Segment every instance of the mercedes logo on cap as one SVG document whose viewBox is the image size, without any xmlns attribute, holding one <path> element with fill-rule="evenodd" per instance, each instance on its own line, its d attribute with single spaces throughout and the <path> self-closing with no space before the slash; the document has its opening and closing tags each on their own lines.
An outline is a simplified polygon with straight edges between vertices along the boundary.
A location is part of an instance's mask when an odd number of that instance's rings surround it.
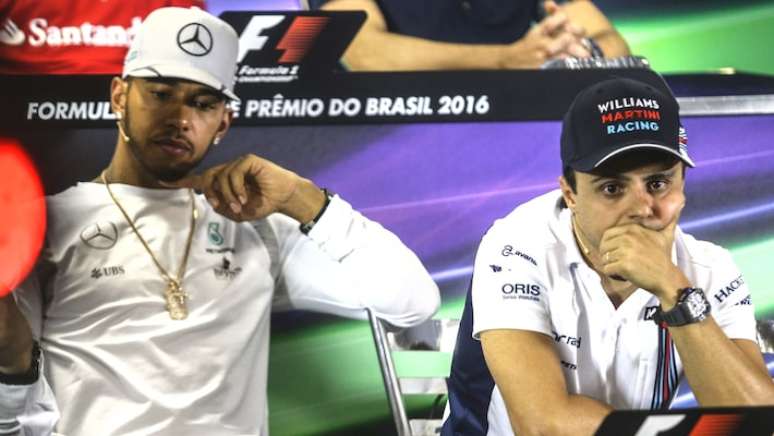
<svg viewBox="0 0 774 436">
<path fill-rule="evenodd" d="M 92 248 L 99 249 L 110 249 L 116 244 L 118 236 L 117 228 L 115 224 L 111 222 L 97 222 L 88 226 L 82 230 L 80 237 L 84 244 Z"/>
<path fill-rule="evenodd" d="M 189 23 L 180 29 L 177 35 L 177 42 L 179 47 L 185 52 L 193 56 L 203 56 L 207 54 L 212 50 L 213 44 L 213 39 L 210 30 L 205 26 L 199 23 Z"/>
</svg>

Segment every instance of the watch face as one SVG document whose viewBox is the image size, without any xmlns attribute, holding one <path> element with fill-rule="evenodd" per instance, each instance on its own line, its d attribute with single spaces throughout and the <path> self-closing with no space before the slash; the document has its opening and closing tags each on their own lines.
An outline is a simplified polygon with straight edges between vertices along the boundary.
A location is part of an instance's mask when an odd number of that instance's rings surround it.
<svg viewBox="0 0 774 436">
<path fill-rule="evenodd" d="M 697 289 L 693 289 L 686 297 L 684 301 L 685 307 L 686 307 L 691 318 L 697 318 L 707 313 L 709 308 L 709 303 L 701 290 Z"/>
</svg>

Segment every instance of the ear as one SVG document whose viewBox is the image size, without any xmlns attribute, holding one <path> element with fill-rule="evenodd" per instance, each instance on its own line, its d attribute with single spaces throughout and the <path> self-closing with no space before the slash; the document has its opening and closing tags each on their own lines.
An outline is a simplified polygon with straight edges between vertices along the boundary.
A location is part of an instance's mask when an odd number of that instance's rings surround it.
<svg viewBox="0 0 774 436">
<path fill-rule="evenodd" d="M 127 97 L 127 82 L 119 77 L 114 77 L 111 82 L 111 107 L 114 113 L 120 118 L 119 114 L 123 114 L 125 111 Z"/>
<path fill-rule="evenodd" d="M 568 208 L 574 210 L 576 203 L 576 198 L 575 200 L 576 193 L 572 189 L 569 184 L 563 176 L 560 176 L 558 180 L 564 201 Z"/>
<path fill-rule="evenodd" d="M 234 112 L 231 108 L 228 103 L 226 103 L 221 121 L 216 132 L 216 138 L 222 139 L 228 130 L 233 120 Z"/>
</svg>

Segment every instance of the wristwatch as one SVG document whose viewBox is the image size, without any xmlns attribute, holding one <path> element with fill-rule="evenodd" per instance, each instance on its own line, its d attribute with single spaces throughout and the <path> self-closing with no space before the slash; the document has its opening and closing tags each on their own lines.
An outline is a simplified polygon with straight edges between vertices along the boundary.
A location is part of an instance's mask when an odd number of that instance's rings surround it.
<svg viewBox="0 0 774 436">
<path fill-rule="evenodd" d="M 662 311 L 660 305 L 653 318 L 657 324 L 675 327 L 699 322 L 706 319 L 711 310 L 711 306 L 702 289 L 689 287 L 680 290 L 680 294 L 674 307 L 667 311 Z"/>
</svg>

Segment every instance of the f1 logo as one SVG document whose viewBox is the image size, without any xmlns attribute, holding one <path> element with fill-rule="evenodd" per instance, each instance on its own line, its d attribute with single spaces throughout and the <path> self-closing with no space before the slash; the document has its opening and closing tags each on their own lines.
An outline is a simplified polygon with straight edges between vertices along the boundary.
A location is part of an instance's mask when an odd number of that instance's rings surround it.
<svg viewBox="0 0 774 436">
<path fill-rule="evenodd" d="M 250 21 L 240 36 L 239 41 L 239 50 L 237 62 L 242 62 L 249 51 L 256 50 L 261 50 L 264 46 L 269 37 L 261 36 L 262 32 L 275 26 L 284 20 L 285 16 L 281 15 L 257 15 L 252 17 Z"/>
<path fill-rule="evenodd" d="M 328 17 L 307 16 L 296 16 L 293 20 L 286 32 L 277 44 L 275 48 L 285 51 L 277 63 L 297 63 L 302 60 L 318 35 L 326 25 L 329 19 Z M 249 51 L 263 49 L 269 37 L 261 35 L 263 32 L 276 26 L 284 20 L 286 16 L 278 15 L 257 15 L 252 17 L 242 33 L 239 40 L 238 63 L 242 62 Z"/>
</svg>

